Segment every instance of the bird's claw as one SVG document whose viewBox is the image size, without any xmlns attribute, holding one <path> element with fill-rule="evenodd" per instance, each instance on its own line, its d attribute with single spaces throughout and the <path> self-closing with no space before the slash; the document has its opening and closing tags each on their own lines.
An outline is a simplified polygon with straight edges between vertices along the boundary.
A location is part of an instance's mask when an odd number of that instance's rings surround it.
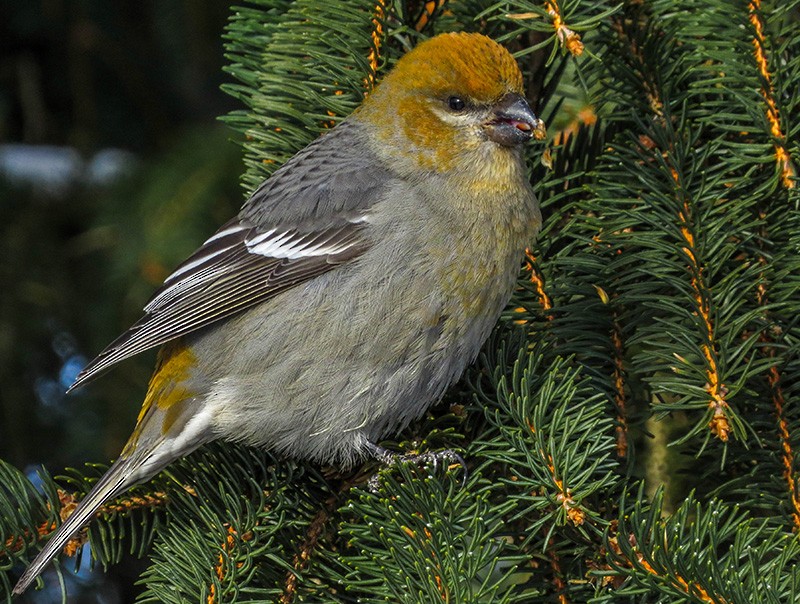
<svg viewBox="0 0 800 604">
<path fill-rule="evenodd" d="M 468 469 L 465 461 L 461 455 L 454 450 L 448 449 L 437 451 L 431 451 L 419 454 L 402 454 L 393 452 L 369 442 L 368 449 L 371 455 L 383 465 L 389 467 L 395 466 L 401 463 L 410 463 L 418 465 L 432 465 L 434 473 L 438 471 L 440 462 L 447 462 L 446 468 L 455 463 L 462 467 L 463 473 L 461 488 L 465 486 L 468 475 Z M 375 494 L 379 489 L 377 473 L 368 480 L 368 489 Z"/>
</svg>

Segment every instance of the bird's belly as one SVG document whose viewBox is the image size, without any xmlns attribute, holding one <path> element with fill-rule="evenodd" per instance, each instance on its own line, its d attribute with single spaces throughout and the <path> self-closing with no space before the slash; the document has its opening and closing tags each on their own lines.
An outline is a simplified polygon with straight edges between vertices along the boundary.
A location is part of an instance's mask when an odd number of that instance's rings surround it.
<svg viewBox="0 0 800 604">
<path fill-rule="evenodd" d="M 229 332 L 250 334 L 246 341 L 220 342 L 202 349 L 225 351 L 207 362 L 220 364 L 211 371 L 219 376 L 207 400 L 214 410 L 216 432 L 223 438 L 239 440 L 301 458 L 347 466 L 357 460 L 369 443 L 400 430 L 441 397 L 447 387 L 475 357 L 508 297 L 509 281 L 462 285 L 457 291 L 443 287 L 437 275 L 405 275 L 399 267 L 382 282 L 360 283 L 348 278 L 347 271 L 337 271 L 306 285 L 301 303 L 289 308 L 281 296 L 234 319 L 242 327 Z M 465 310 L 464 300 L 491 306 L 479 312 Z M 221 339 L 225 336 L 211 331 L 205 337 Z M 337 308 L 348 308 L 350 313 L 335 312 Z"/>
</svg>

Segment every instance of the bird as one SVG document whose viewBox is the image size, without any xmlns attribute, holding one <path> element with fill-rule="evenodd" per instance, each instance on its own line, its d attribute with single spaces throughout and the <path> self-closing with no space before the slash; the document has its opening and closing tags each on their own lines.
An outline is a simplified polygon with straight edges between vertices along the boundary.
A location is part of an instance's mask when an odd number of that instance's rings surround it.
<svg viewBox="0 0 800 604">
<path fill-rule="evenodd" d="M 142 317 L 83 368 L 70 389 L 83 386 L 119 362 L 148 349 L 161 347 L 135 427 L 120 455 L 48 541 L 19 579 L 12 593 L 21 594 L 74 535 L 89 523 L 103 504 L 158 473 L 169 464 L 214 439 L 242 442 L 299 460 L 348 468 L 361 459 L 382 454 L 378 439 L 402 430 L 437 400 L 475 358 L 512 294 L 525 249 L 534 241 L 542 220 L 523 156 L 526 142 L 544 136 L 544 126 L 526 99 L 520 67 L 507 49 L 483 34 L 457 32 L 431 37 L 404 54 L 352 114 L 289 159 L 255 190 L 232 220 L 224 224 L 168 276 L 144 308 Z"/>
</svg>

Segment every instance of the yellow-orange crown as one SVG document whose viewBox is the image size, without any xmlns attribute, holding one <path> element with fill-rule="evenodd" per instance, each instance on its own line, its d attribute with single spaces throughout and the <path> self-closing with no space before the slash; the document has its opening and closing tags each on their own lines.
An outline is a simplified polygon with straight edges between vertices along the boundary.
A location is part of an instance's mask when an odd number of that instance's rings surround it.
<svg viewBox="0 0 800 604">
<path fill-rule="evenodd" d="M 399 60 L 392 72 L 384 80 L 385 85 L 393 80 L 403 82 L 403 86 L 432 96 L 445 96 L 449 94 L 469 94 L 476 102 L 491 103 L 510 91 L 523 94 L 523 78 L 515 59 L 505 48 L 486 36 L 474 33 L 450 33 L 440 35 L 423 42 Z"/>
</svg>

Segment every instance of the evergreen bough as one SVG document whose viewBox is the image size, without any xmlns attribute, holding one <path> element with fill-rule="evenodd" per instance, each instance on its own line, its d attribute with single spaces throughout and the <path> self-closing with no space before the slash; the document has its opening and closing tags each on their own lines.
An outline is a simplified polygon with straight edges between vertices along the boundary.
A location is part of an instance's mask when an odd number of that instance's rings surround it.
<svg viewBox="0 0 800 604">
<path fill-rule="evenodd" d="M 405 451 L 460 447 L 470 469 L 465 480 L 460 468 L 366 467 L 351 475 L 275 459 L 262 452 L 220 442 L 204 448 L 106 508 L 89 531 L 94 556 L 106 565 L 119 561 L 126 549 L 151 561 L 141 578 L 140 602 L 608 602 L 791 603 L 800 601 L 800 408 L 800 192 L 796 168 L 800 153 L 800 1 L 741 0 L 515 1 L 506 2 L 253 0 L 235 9 L 225 36 L 233 82 L 225 88 L 245 106 L 223 119 L 244 134 L 244 187 L 248 192 L 295 152 L 350 113 L 393 62 L 421 38 L 452 30 L 480 31 L 508 44 L 518 57 L 537 111 L 550 126 L 551 141 L 530 150 L 531 175 L 546 218 L 539 240 L 530 251 L 514 297 L 480 359 L 439 406 L 403 434 L 397 446 Z M 102 470 L 93 466 L 56 482 L 43 469 L 39 489 L 15 468 L 0 462 L 0 588 L 7 594 L 19 569 Z"/>
</svg>

